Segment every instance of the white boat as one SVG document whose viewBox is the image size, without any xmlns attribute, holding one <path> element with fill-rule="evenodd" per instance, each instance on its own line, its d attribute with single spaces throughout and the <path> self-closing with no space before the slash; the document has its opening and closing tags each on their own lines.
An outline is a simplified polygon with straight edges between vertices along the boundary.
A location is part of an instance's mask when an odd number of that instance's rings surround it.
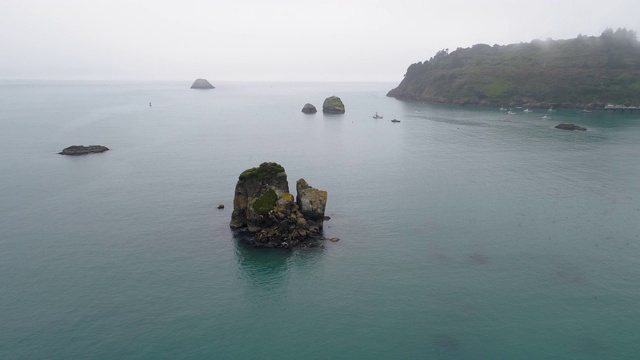
<svg viewBox="0 0 640 360">
<path fill-rule="evenodd" d="M 552 119 L 552 117 L 547 115 L 545 115 L 541 117 L 543 118 L 541 119 Z"/>
<path fill-rule="evenodd" d="M 506 111 L 507 109 L 503 107 L 499 107 L 501 108 L 498 110 L 502 111 Z"/>
<path fill-rule="evenodd" d="M 529 113 L 534 112 L 532 110 L 526 109 L 522 112 Z"/>
<path fill-rule="evenodd" d="M 382 116 L 377 114 L 377 111 L 372 117 L 375 119 L 381 119 L 384 117 Z"/>
<path fill-rule="evenodd" d="M 512 111 L 511 110 L 510 108 L 509 111 L 506 113 L 509 115 L 515 115 L 516 113 Z"/>
</svg>

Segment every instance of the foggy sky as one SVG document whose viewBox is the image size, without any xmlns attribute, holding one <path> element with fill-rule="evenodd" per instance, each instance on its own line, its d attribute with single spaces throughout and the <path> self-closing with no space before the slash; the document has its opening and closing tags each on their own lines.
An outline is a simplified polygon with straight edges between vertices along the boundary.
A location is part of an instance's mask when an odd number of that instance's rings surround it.
<svg viewBox="0 0 640 360">
<path fill-rule="evenodd" d="M 640 32 L 640 0 L 591 1 L 443 0 L 437 2 L 428 0 L 328 0 L 318 1 L 296 0 L 208 0 L 154 1 L 90 0 L 0 0 L 0 79 L 137 80 L 192 80 L 201 76 L 213 82 L 224 81 L 400 81 L 410 63 L 427 60 L 440 49 L 466 47 L 479 43 L 503 45 L 547 38 L 560 39 L 575 38 L 578 34 L 597 36 L 606 28 L 624 27 Z"/>
</svg>

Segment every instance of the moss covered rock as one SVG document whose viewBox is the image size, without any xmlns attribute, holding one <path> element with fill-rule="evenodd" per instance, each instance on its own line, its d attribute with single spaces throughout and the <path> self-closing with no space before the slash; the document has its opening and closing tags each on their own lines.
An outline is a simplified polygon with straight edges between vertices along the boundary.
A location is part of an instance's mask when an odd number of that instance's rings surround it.
<svg viewBox="0 0 640 360">
<path fill-rule="evenodd" d="M 329 114 L 343 114 L 345 113 L 345 109 L 344 105 L 342 101 L 339 97 L 335 96 L 331 96 L 331 97 L 326 98 L 323 104 L 323 112 Z"/>
<path fill-rule="evenodd" d="M 264 216 L 268 213 L 269 209 L 265 208 L 274 206 L 273 195 L 264 195 L 273 193 L 276 195 L 276 199 L 284 193 L 289 193 L 289 188 L 286 174 L 284 168 L 279 164 L 272 162 L 265 162 L 256 167 L 245 170 L 240 175 L 236 186 L 234 200 L 234 209 L 232 213 L 232 218 L 230 226 L 233 228 L 241 228 L 246 227 L 251 231 L 256 231 L 260 227 Z"/>
<path fill-rule="evenodd" d="M 297 200 L 289 191 L 286 172 L 282 166 L 276 163 L 264 163 L 259 166 L 245 170 L 240 175 L 235 189 L 234 206 L 230 226 L 235 229 L 245 228 L 255 234 L 249 241 L 253 246 L 268 247 L 280 247 L 289 248 L 299 246 L 313 246 L 315 239 L 321 238 L 322 224 L 327 195 L 326 191 L 318 190 L 311 187 L 302 179 L 297 182 Z"/>
</svg>

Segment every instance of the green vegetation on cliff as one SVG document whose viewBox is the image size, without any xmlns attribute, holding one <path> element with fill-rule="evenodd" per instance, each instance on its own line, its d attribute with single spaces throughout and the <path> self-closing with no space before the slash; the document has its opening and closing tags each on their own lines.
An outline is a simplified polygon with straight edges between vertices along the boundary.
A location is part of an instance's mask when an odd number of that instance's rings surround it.
<svg viewBox="0 0 640 360">
<path fill-rule="evenodd" d="M 256 167 L 248 169 L 242 172 L 239 177 L 240 180 L 245 180 L 251 178 L 256 178 L 263 181 L 267 174 L 275 174 L 285 172 L 285 169 L 280 165 L 274 162 L 265 162 Z"/>
<path fill-rule="evenodd" d="M 640 105 L 640 45 L 633 30 L 621 29 L 614 31 L 608 28 L 598 37 L 579 36 L 569 40 L 535 40 L 530 43 L 511 44 L 506 46 L 478 44 L 470 48 L 459 48 L 454 51 L 442 50 L 429 60 L 412 64 L 398 87 L 386 95 L 397 98 L 449 104 L 510 105 L 524 105 L 534 107 L 562 106 L 569 107 L 581 107 L 586 106 L 599 107 L 609 104 Z"/>
</svg>

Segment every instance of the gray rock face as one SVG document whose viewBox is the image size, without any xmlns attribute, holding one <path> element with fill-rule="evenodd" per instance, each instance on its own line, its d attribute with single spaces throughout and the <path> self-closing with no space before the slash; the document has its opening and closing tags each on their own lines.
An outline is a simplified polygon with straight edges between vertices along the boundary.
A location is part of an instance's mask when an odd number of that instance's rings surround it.
<svg viewBox="0 0 640 360">
<path fill-rule="evenodd" d="M 572 124 L 564 123 L 561 124 L 558 124 L 558 125 L 554 127 L 558 129 L 569 130 L 574 130 L 585 131 L 588 129 L 586 128 Z"/>
<path fill-rule="evenodd" d="M 66 148 L 62 150 L 59 154 L 76 156 L 77 155 L 84 155 L 92 153 L 99 153 L 104 152 L 109 150 L 107 147 L 99 145 L 81 146 L 83 145 L 74 145 Z"/>
<path fill-rule="evenodd" d="M 255 236 L 247 242 L 258 247 L 274 247 L 289 248 L 299 246 L 313 247 L 316 243 L 315 239 L 321 238 L 322 228 L 322 223 L 327 196 L 327 192 L 312 188 L 302 179 L 298 181 L 302 193 L 298 191 L 298 201 L 295 201 L 293 195 L 289 191 L 287 176 L 283 167 L 276 163 L 263 163 L 259 167 L 246 170 L 240 175 L 235 189 L 234 206 L 230 227 L 234 229 L 240 229 L 245 228 Z M 301 211 L 299 203 L 304 204 L 305 210 Z"/>
<path fill-rule="evenodd" d="M 316 189 L 308 185 L 306 181 L 302 178 L 297 181 L 296 186 L 297 195 L 296 202 L 303 216 L 308 220 L 312 221 L 322 227 L 325 216 L 325 210 L 327 198 L 327 192 L 325 191 Z"/>
<path fill-rule="evenodd" d="M 332 114 L 344 114 L 345 112 L 345 108 L 343 103 L 339 97 L 335 96 L 331 96 L 331 97 L 326 98 L 323 104 L 323 113 Z"/>
<path fill-rule="evenodd" d="M 303 108 L 302 111 L 303 113 L 308 114 L 316 113 L 317 111 L 316 107 L 313 105 L 309 103 L 306 103 Z"/>
<path fill-rule="evenodd" d="M 196 79 L 193 84 L 192 83 L 191 89 L 214 89 L 215 87 L 205 79 Z"/>
</svg>

